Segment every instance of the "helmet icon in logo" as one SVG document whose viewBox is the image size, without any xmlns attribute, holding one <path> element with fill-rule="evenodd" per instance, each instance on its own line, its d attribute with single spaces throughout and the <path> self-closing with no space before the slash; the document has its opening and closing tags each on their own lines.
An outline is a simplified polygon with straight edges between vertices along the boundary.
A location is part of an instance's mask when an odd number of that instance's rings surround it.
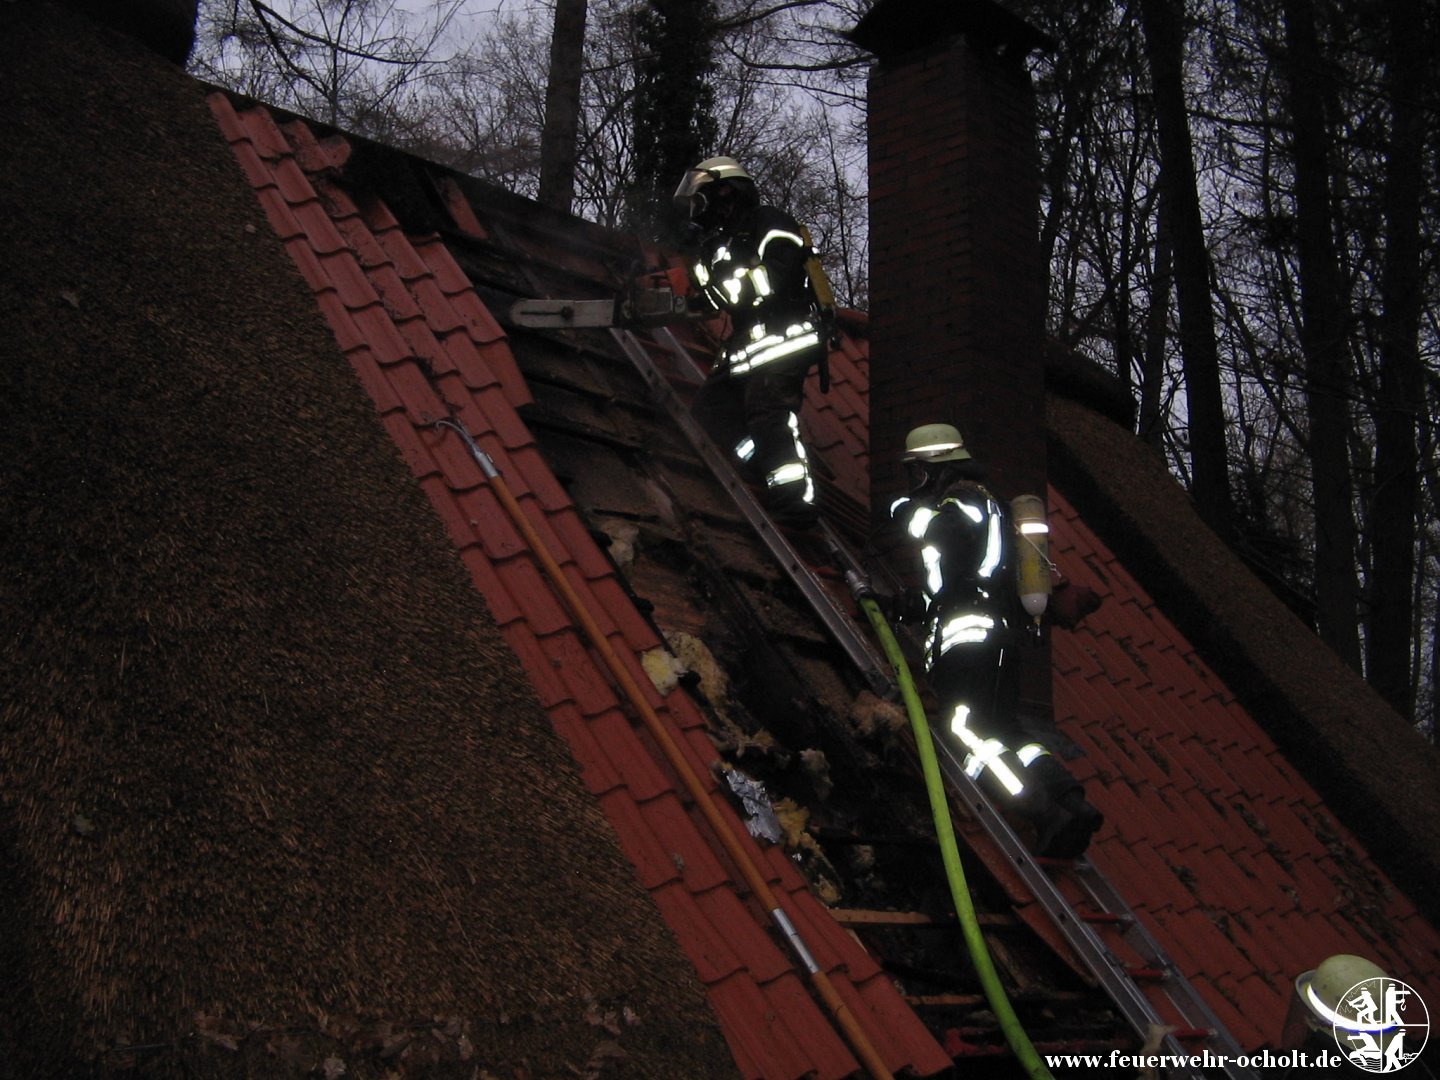
<svg viewBox="0 0 1440 1080">
<path fill-rule="evenodd" d="M 1354 1066 L 1366 1072 L 1387 1073 L 1400 1071 L 1421 1055 L 1429 1035 L 1428 1009 L 1419 994 L 1406 983 L 1383 974 L 1376 966 L 1358 957 L 1335 956 L 1304 976 L 1297 986 L 1311 1009 L 1330 1023 L 1338 1049 Z"/>
</svg>

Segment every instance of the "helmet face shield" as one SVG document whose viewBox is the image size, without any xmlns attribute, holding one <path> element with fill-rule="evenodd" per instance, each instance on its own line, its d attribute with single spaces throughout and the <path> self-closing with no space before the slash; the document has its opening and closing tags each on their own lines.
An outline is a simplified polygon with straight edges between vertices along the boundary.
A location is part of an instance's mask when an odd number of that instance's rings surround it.
<svg viewBox="0 0 1440 1080">
<path fill-rule="evenodd" d="M 678 208 L 685 209 L 689 208 L 702 187 L 715 179 L 700 169 L 692 169 L 687 172 L 677 188 L 673 196 L 673 201 Z"/>
<path fill-rule="evenodd" d="M 696 221 L 721 215 L 738 205 L 755 205 L 758 201 L 753 179 L 733 158 L 718 157 L 705 160 L 687 172 L 677 188 L 673 197 L 674 204 Z"/>
</svg>

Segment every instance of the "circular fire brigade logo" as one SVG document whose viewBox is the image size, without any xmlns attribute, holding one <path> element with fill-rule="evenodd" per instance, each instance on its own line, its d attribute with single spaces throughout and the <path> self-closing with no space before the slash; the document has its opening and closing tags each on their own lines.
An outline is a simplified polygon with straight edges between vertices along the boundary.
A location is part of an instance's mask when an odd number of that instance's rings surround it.
<svg viewBox="0 0 1440 1080">
<path fill-rule="evenodd" d="M 1428 1010 L 1420 995 L 1404 982 L 1387 977 L 1375 977 L 1356 984 L 1337 1003 L 1333 1032 L 1339 1050 L 1357 1067 L 1367 1072 L 1384 1073 L 1399 1071 L 1418 1058 L 1428 1039 L 1429 1027 Z"/>
</svg>

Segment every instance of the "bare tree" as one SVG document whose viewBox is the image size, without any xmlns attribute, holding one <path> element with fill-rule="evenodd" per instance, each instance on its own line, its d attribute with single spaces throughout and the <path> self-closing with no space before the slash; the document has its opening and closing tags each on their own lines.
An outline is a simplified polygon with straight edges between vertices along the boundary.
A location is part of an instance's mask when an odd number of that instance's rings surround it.
<svg viewBox="0 0 1440 1080">
<path fill-rule="evenodd" d="M 549 60 L 545 116 L 541 145 L 539 201 L 568 213 L 573 205 L 582 77 L 587 0 L 557 0 Z"/>
<path fill-rule="evenodd" d="M 427 88 L 418 136 L 412 148 L 437 161 L 525 195 L 537 195 L 540 170 L 540 136 L 544 126 L 547 86 L 545 78 L 546 43 L 530 23 L 504 18 L 453 67 L 450 79 Z"/>
<path fill-rule="evenodd" d="M 1161 210 L 1170 240 L 1180 323 L 1180 351 L 1184 370 L 1190 457 L 1192 469 L 1191 490 L 1202 518 L 1224 537 L 1231 537 L 1232 514 L 1225 434 L 1226 425 L 1210 283 L 1211 270 L 1196 179 L 1185 92 L 1184 63 L 1186 33 L 1183 6 L 1178 0 L 1139 0 L 1138 8 L 1146 42 L 1156 114 L 1160 158 Z"/>
<path fill-rule="evenodd" d="M 441 43 L 463 0 L 436 0 L 421 17 L 409 15 L 397 0 L 296 0 L 274 5 L 256 0 L 203 3 L 196 47 L 189 62 L 196 74 L 322 121 L 378 137 L 393 137 L 413 126 L 412 95 L 447 68 L 449 60 L 439 55 Z"/>
<path fill-rule="evenodd" d="M 1416 670 L 1415 576 L 1420 502 L 1419 418 L 1424 414 L 1424 372 L 1420 351 L 1420 323 L 1424 305 L 1421 234 L 1424 176 L 1426 33 L 1421 6 L 1402 0 L 1389 0 L 1384 4 L 1386 88 L 1391 108 L 1383 202 L 1385 249 L 1383 265 L 1379 368 L 1375 417 L 1375 488 L 1372 517 L 1379 524 L 1372 539 L 1372 568 L 1369 577 L 1370 617 L 1367 636 L 1367 669 L 1371 682 L 1402 714 L 1411 715 L 1416 693 Z"/>
<path fill-rule="evenodd" d="M 1433 395 L 1437 388 L 1436 235 L 1440 214 L 1433 154 L 1412 155 L 1437 135 L 1436 82 L 1426 67 L 1418 80 L 1396 49 L 1393 27 L 1406 15 L 1405 43 L 1422 56 L 1436 28 L 1409 3 L 1302 0 L 1315 20 L 1308 75 L 1293 80 L 1296 52 L 1285 0 L 1186 0 L 1161 12 L 1183 33 L 1178 73 L 1208 279 L 1238 548 L 1297 611 L 1316 619 L 1316 597 L 1327 591 L 1338 613 L 1325 616 L 1356 666 L 1363 640 L 1366 675 L 1402 710 L 1417 688 L 1432 715 L 1437 559 Z M 1170 280 L 1181 270 L 1156 123 L 1164 61 L 1149 48 L 1127 52 L 1143 23 L 1139 1 L 1128 9 L 1079 0 L 1029 0 L 1029 15 L 1063 47 L 1036 65 L 1046 195 L 1040 229 L 1049 254 L 1052 333 L 1113 368 L 1139 397 L 1139 430 L 1170 450 L 1175 472 L 1192 487 L 1186 413 L 1189 376 L 1183 369 L 1183 300 L 1178 322 L 1170 301 Z M 1331 519 L 1351 520 L 1350 557 L 1335 557 Z M 1318 333 L 1330 341 L 1331 370 L 1316 365 Z M 1336 459 L 1316 459 L 1325 446 Z"/>
<path fill-rule="evenodd" d="M 1343 293 L 1331 210 L 1329 148 L 1331 141 L 1322 106 L 1328 71 L 1321 61 L 1314 0 L 1285 0 L 1291 146 L 1295 183 L 1295 224 L 1301 295 L 1300 336 L 1304 353 L 1315 522 L 1315 580 L 1317 625 L 1321 636 L 1356 670 L 1360 670 L 1356 529 L 1352 504 L 1353 476 L 1350 463 L 1349 364 L 1346 347 L 1347 297 Z"/>
</svg>

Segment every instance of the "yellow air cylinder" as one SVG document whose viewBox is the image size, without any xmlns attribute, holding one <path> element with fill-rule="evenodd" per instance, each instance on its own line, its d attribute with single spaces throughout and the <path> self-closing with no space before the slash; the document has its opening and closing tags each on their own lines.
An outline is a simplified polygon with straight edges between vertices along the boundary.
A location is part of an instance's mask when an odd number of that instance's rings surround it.
<svg viewBox="0 0 1440 1080">
<path fill-rule="evenodd" d="M 1023 608 L 1038 625 L 1046 609 L 1052 588 L 1048 542 L 1049 528 L 1043 499 L 1035 495 L 1020 495 L 1010 502 L 1012 517 L 1017 534 L 1017 583 Z"/>
</svg>

